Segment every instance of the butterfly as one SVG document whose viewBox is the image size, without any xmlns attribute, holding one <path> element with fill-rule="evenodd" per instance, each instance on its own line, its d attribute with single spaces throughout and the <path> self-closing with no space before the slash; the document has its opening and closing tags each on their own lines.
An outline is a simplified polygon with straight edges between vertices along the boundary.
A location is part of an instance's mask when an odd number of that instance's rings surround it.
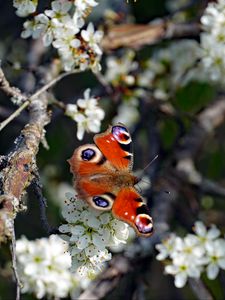
<svg viewBox="0 0 225 300">
<path fill-rule="evenodd" d="M 130 134 L 127 128 L 123 124 L 119 123 L 114 126 L 109 126 L 108 130 L 94 136 L 94 144 L 88 144 L 78 147 L 74 152 L 72 156 L 68 161 L 70 165 L 70 169 L 74 176 L 74 187 L 78 194 L 79 198 L 85 200 L 92 208 L 102 211 L 107 211 L 111 210 L 114 217 L 127 223 L 134 228 L 138 235 L 148 237 L 153 233 L 153 222 L 148 209 L 142 198 L 135 188 L 135 184 L 139 183 L 139 178 L 133 175 L 132 171 L 133 161 L 133 155 L 131 150 L 132 142 Z"/>
</svg>

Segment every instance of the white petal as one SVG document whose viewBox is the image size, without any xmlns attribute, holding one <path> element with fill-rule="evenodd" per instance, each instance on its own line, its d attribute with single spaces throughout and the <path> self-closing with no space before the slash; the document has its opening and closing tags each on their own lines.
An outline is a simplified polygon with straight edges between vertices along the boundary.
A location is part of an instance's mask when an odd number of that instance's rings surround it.
<svg viewBox="0 0 225 300">
<path fill-rule="evenodd" d="M 174 275 L 177 274 L 178 270 L 179 270 L 177 266 L 173 265 L 168 265 L 165 267 L 165 271 L 166 273 Z"/>
<path fill-rule="evenodd" d="M 217 276 L 219 272 L 219 269 L 217 265 L 216 264 L 212 264 L 212 263 L 208 265 L 206 271 L 207 269 L 207 275 L 209 279 L 215 279 Z"/>
<path fill-rule="evenodd" d="M 220 236 L 220 232 L 221 233 L 219 229 L 214 225 L 212 225 L 212 227 L 208 230 L 207 237 L 210 239 L 215 239 Z"/>
<path fill-rule="evenodd" d="M 186 284 L 187 279 L 187 275 L 184 273 L 180 273 L 175 276 L 175 279 L 174 283 L 177 288 L 181 288 L 184 287 L 185 283 Z"/>
<path fill-rule="evenodd" d="M 194 230 L 196 233 L 198 235 L 202 237 L 204 237 L 206 234 L 206 228 L 204 224 L 200 221 L 197 221 L 196 223 L 195 221 Z"/>
<path fill-rule="evenodd" d="M 218 259 L 218 264 L 220 267 L 221 268 L 225 270 L 225 257 Z"/>
</svg>

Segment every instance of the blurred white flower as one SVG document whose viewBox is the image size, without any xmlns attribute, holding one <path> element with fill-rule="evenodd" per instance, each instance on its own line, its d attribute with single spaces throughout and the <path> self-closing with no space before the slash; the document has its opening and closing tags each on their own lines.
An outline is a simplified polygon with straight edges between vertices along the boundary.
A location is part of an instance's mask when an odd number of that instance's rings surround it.
<svg viewBox="0 0 225 300">
<path fill-rule="evenodd" d="M 138 63 L 134 60 L 135 52 L 130 50 L 129 50 L 120 58 L 113 56 L 109 56 L 106 61 L 107 68 L 106 70 L 105 77 L 106 81 L 110 83 L 115 86 L 121 85 L 121 84 L 125 83 L 127 85 L 132 85 L 135 83 L 135 79 L 133 75 L 131 74 L 130 73 L 138 68 Z"/>
<path fill-rule="evenodd" d="M 206 226 L 200 221 L 196 221 L 193 229 L 201 245 L 207 246 L 206 245 L 208 242 L 209 244 L 214 240 L 218 238 L 221 234 L 220 230 L 214 225 L 210 225 L 212 226 L 207 230 Z"/>
<path fill-rule="evenodd" d="M 82 139 L 85 132 L 84 131 L 97 133 L 100 129 L 101 123 L 105 115 L 104 111 L 98 106 L 98 102 L 96 98 L 90 96 L 90 89 L 86 89 L 84 93 L 84 97 L 83 99 L 79 99 L 77 100 L 77 104 L 69 104 L 66 106 L 66 110 L 65 114 L 70 117 L 75 121 L 77 122 L 77 137 L 80 141 Z"/>
<path fill-rule="evenodd" d="M 195 66 L 198 59 L 200 58 L 201 52 L 199 44 L 195 41 L 191 40 L 182 40 L 175 43 L 171 43 L 167 48 L 158 50 L 153 53 L 152 57 L 145 62 L 144 72 L 139 73 L 137 80 L 140 87 L 144 87 L 152 90 L 153 94 L 155 98 L 161 100 L 167 100 L 171 93 L 175 92 L 179 87 L 186 85 L 189 81 L 193 79 L 192 70 Z"/>
<path fill-rule="evenodd" d="M 13 0 L 13 6 L 17 9 L 16 14 L 21 17 L 25 17 L 35 12 L 37 7 L 38 1 L 39 0 Z"/>
<path fill-rule="evenodd" d="M 206 271 L 207 277 L 210 279 L 215 279 L 219 273 L 219 269 L 225 269 L 225 239 L 220 238 L 221 233 L 217 227 L 213 224 L 208 230 L 201 221 L 196 221 L 193 229 L 196 234 L 188 234 L 183 238 L 181 238 L 172 233 L 162 244 L 155 245 L 159 253 L 155 258 L 161 261 L 168 261 L 169 259 L 170 264 L 165 266 L 165 272 L 175 276 L 175 286 L 179 288 L 183 287 L 189 277 L 199 278 L 202 272 Z"/>
<path fill-rule="evenodd" d="M 111 254 L 107 249 L 108 247 L 118 245 L 121 243 L 126 243 L 128 236 L 128 225 L 114 218 L 110 212 L 100 212 L 93 209 L 83 201 L 78 199 L 71 194 L 67 194 L 66 197 L 65 206 L 62 213 L 64 218 L 67 222 L 67 224 L 61 225 L 59 229 L 64 234 L 64 238 L 69 242 L 69 249 L 72 259 L 72 270 L 78 272 L 81 276 L 85 276 L 91 278 L 99 273 L 104 266 L 105 262 L 111 259 Z"/>
<path fill-rule="evenodd" d="M 165 260 L 166 258 L 171 256 L 174 250 L 175 244 L 176 235 L 174 234 L 170 234 L 170 235 L 167 239 L 163 240 L 162 244 L 158 244 L 157 243 L 156 248 L 159 252 L 159 253 L 156 257 L 156 259 L 162 261 L 160 260 Z"/>
<path fill-rule="evenodd" d="M 130 127 L 138 122 L 140 115 L 138 109 L 138 100 L 135 98 L 131 98 L 130 100 L 124 101 L 119 105 L 117 114 L 113 119 L 113 123 L 116 124 L 119 122 L 120 122 L 127 125 L 126 126 Z"/>
<path fill-rule="evenodd" d="M 99 3 L 94 0 L 75 0 L 74 3 L 74 4 L 79 12 L 79 13 L 83 13 L 88 9 L 91 7 L 94 7 L 98 5 L 98 4 Z"/>
<path fill-rule="evenodd" d="M 225 240 L 223 239 L 218 239 L 216 240 L 206 244 L 206 248 L 207 254 L 208 264 L 206 269 L 208 278 L 211 279 L 215 279 L 217 276 L 219 272 L 219 268 L 225 270 Z"/>
<path fill-rule="evenodd" d="M 165 268 L 165 272 L 167 273 L 175 276 L 175 280 L 174 283 L 177 288 L 180 288 L 184 286 L 185 285 L 188 278 L 188 277 L 199 278 L 201 273 L 201 269 L 196 265 L 188 260 L 187 260 L 185 256 L 176 256 L 173 260 L 173 264 L 171 265 L 167 265 Z"/>
<path fill-rule="evenodd" d="M 43 238 L 33 241 L 29 241 L 24 237 L 16 241 L 16 251 L 18 263 L 18 269 L 20 278 L 23 284 L 22 291 L 24 293 L 34 293 L 38 299 L 45 297 L 54 298 L 63 298 L 69 295 L 72 290 L 76 290 L 78 286 L 78 280 L 74 274 L 70 273 L 69 269 L 71 265 L 71 259 L 69 253 L 67 252 L 67 244 L 58 237 L 53 235 L 48 238 Z"/>
<path fill-rule="evenodd" d="M 225 33 L 224 29 L 225 21 L 225 4 L 224 0 L 219 0 L 221 1 L 210 2 L 206 8 L 204 13 L 201 19 L 202 26 L 204 31 L 200 36 L 201 45 L 202 49 L 202 57 L 199 68 L 201 68 L 205 78 L 204 79 L 208 81 L 212 81 L 214 83 L 225 84 L 224 78 L 225 74 Z"/>
</svg>

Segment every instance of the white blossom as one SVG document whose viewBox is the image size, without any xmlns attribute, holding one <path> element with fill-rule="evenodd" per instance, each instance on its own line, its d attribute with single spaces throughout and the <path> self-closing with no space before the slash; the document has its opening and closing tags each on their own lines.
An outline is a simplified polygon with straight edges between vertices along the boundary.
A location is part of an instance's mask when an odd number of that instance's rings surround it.
<svg viewBox="0 0 225 300">
<path fill-rule="evenodd" d="M 206 269 L 208 278 L 210 279 L 214 279 L 217 277 L 220 268 L 224 270 L 225 270 L 225 240 L 223 239 L 218 239 L 206 244 L 206 250 L 207 254 L 208 264 Z"/>
<path fill-rule="evenodd" d="M 84 98 L 80 99 L 77 100 L 77 104 L 68 104 L 66 108 L 66 115 L 70 116 L 77 124 L 77 137 L 80 141 L 82 139 L 85 132 L 84 131 L 97 133 L 100 130 L 101 122 L 103 119 L 105 114 L 103 110 L 98 106 L 98 102 L 96 98 L 90 96 L 90 89 L 86 89 L 84 93 Z"/>
<path fill-rule="evenodd" d="M 81 276 L 85 276 L 91 278 L 100 272 L 103 267 L 105 262 L 111 259 L 111 254 L 107 248 L 111 246 L 115 246 L 121 243 L 126 243 L 128 236 L 128 225 L 114 218 L 110 212 L 100 212 L 95 210 L 89 206 L 82 200 L 78 199 L 71 194 L 67 194 L 66 197 L 65 206 L 62 213 L 64 218 L 68 223 L 60 226 L 60 231 L 65 235 L 65 239 L 69 241 L 69 249 L 72 259 L 72 270 L 78 272 Z"/>
<path fill-rule="evenodd" d="M 85 11 L 91 7 L 94 7 L 98 5 L 98 4 L 99 3 L 94 0 L 75 0 L 74 3 L 74 4 L 79 12 L 80 13 L 82 14 L 86 12 Z"/>
<path fill-rule="evenodd" d="M 164 260 L 172 254 L 174 250 L 175 244 L 176 235 L 175 234 L 171 234 L 167 239 L 163 240 L 162 244 L 158 244 L 157 243 L 156 248 L 159 252 L 159 254 L 157 254 L 156 259 L 162 261 L 160 260 Z"/>
<path fill-rule="evenodd" d="M 196 265 L 188 260 L 187 260 L 185 256 L 176 256 L 176 258 L 174 258 L 173 263 L 172 265 L 167 265 L 165 268 L 166 273 L 170 274 L 175 276 L 175 280 L 174 283 L 177 288 L 179 288 L 183 287 L 186 283 L 188 277 L 199 278 L 201 273 L 201 269 Z"/>
<path fill-rule="evenodd" d="M 54 19 L 59 20 L 61 20 L 62 23 L 64 23 L 64 21 L 67 21 L 69 17 L 68 13 L 72 5 L 71 2 L 67 1 L 63 1 L 58 0 L 51 2 L 51 5 L 52 9 L 50 10 L 45 10 L 45 14 L 51 19 L 54 20 Z"/>
<path fill-rule="evenodd" d="M 39 0 L 13 0 L 13 6 L 17 9 L 16 14 L 21 17 L 26 17 L 26 16 L 35 12 L 37 7 L 38 1 Z"/>
<path fill-rule="evenodd" d="M 204 79 L 211 82 L 224 85 L 225 67 L 225 34 L 224 30 L 225 22 L 225 2 L 222 0 L 211 3 L 211 1 L 206 8 L 204 13 L 201 19 L 202 26 L 204 31 L 200 36 L 201 40 L 202 54 L 202 58 L 199 67 L 201 71 L 204 75 Z"/>
<path fill-rule="evenodd" d="M 33 39 L 36 39 L 43 35 L 47 30 L 49 23 L 49 19 L 44 14 L 40 14 L 36 16 L 35 16 L 33 20 L 29 21 L 26 21 L 23 26 L 24 26 L 24 29 L 21 35 L 23 38 L 27 38 L 31 36 L 32 36 Z"/>
<path fill-rule="evenodd" d="M 174 284 L 177 288 L 181 288 L 186 284 L 188 277 L 199 278 L 202 272 L 206 272 L 208 279 L 216 279 L 220 269 L 225 270 L 225 239 L 220 237 L 221 233 L 217 227 L 213 224 L 208 230 L 201 221 L 196 221 L 193 228 L 194 234 L 188 234 L 183 238 L 179 237 L 174 234 L 172 234 L 160 244 L 156 245 L 156 249 L 160 252 L 156 257 L 159 261 L 169 261 L 165 267 L 165 272 L 174 276 L 175 278 Z"/>
<path fill-rule="evenodd" d="M 153 94 L 155 98 L 161 100 L 165 100 L 169 98 L 179 87 L 186 85 L 189 81 L 193 79 L 192 70 L 195 66 L 197 61 L 201 56 L 201 52 L 199 44 L 195 41 L 191 40 L 182 40 L 175 43 L 173 43 L 166 48 L 158 50 L 153 53 L 152 57 L 145 62 L 145 67 L 143 71 L 139 73 L 137 80 L 140 87 L 149 88 L 153 90 Z"/>
<path fill-rule="evenodd" d="M 89 23 L 86 30 L 82 30 L 81 33 L 82 38 L 87 42 L 88 42 L 89 45 L 94 51 L 97 55 L 102 55 L 102 51 L 99 45 L 100 41 L 101 41 L 103 36 L 103 32 L 101 31 L 95 31 L 94 28 L 93 23 Z"/>
<path fill-rule="evenodd" d="M 51 45 L 58 50 L 58 53 L 62 63 L 61 64 L 65 71 L 70 71 L 76 68 L 83 71 L 89 68 L 94 72 L 100 71 L 101 67 L 100 62 L 102 51 L 100 47 L 100 43 L 103 36 L 103 32 L 98 30 L 95 31 L 92 23 L 89 23 L 86 30 L 81 30 L 85 23 L 85 19 L 92 8 L 98 4 L 97 2 L 90 0 L 75 1 L 73 6 L 71 1 L 63 0 L 51 1 L 51 9 L 46 9 L 44 13 L 40 13 L 24 23 L 24 29 L 21 35 L 24 38 L 32 37 L 33 39 L 42 38 L 43 43 L 46 47 Z M 27 2 L 21 0 L 21 2 Z"/>
<path fill-rule="evenodd" d="M 126 124 L 129 128 L 130 127 L 135 124 L 136 124 L 140 117 L 140 115 L 138 109 L 138 103 L 137 99 L 133 98 L 128 101 L 125 101 L 123 102 L 119 105 L 117 114 L 113 119 L 113 123 L 116 124 L 119 122 Z"/>
<path fill-rule="evenodd" d="M 71 259 L 69 253 L 67 252 L 67 244 L 58 237 L 53 235 L 48 238 L 43 238 L 32 241 L 28 241 L 24 236 L 16 242 L 16 252 L 18 264 L 18 269 L 20 278 L 23 284 L 22 291 L 24 293 L 34 293 L 38 299 L 45 297 L 54 298 L 62 298 L 68 296 L 70 292 L 76 290 L 78 286 L 78 277 L 77 277 L 69 271 L 71 264 Z"/>
<path fill-rule="evenodd" d="M 106 81 L 110 83 L 115 86 L 121 85 L 123 82 L 129 86 L 134 84 L 135 80 L 134 76 L 132 75 L 132 71 L 134 71 L 138 68 L 138 64 L 135 60 L 134 62 L 134 57 L 135 53 L 132 51 L 128 51 L 120 58 L 118 58 L 114 56 L 109 56 L 106 61 L 107 68 L 106 70 L 105 77 Z"/>
</svg>

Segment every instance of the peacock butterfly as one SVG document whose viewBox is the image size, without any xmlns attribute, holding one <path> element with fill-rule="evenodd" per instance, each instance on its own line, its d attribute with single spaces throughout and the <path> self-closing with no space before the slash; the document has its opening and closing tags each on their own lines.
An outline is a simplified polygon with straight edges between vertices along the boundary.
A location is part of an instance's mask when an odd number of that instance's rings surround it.
<svg viewBox="0 0 225 300">
<path fill-rule="evenodd" d="M 72 156 L 68 161 L 70 165 L 70 169 L 74 176 L 75 181 L 74 186 L 78 194 L 78 197 L 87 201 L 89 205 L 98 210 L 105 211 L 112 210 L 113 215 L 117 218 L 131 225 L 136 231 L 138 235 L 147 237 L 153 233 L 153 222 L 148 209 L 140 195 L 136 190 L 134 186 L 140 180 L 132 174 L 133 156 L 131 149 L 132 142 L 130 134 L 126 127 L 119 122 L 117 125 L 109 127 L 107 131 L 94 136 L 94 144 L 88 144 L 78 147 L 74 152 Z"/>
</svg>

